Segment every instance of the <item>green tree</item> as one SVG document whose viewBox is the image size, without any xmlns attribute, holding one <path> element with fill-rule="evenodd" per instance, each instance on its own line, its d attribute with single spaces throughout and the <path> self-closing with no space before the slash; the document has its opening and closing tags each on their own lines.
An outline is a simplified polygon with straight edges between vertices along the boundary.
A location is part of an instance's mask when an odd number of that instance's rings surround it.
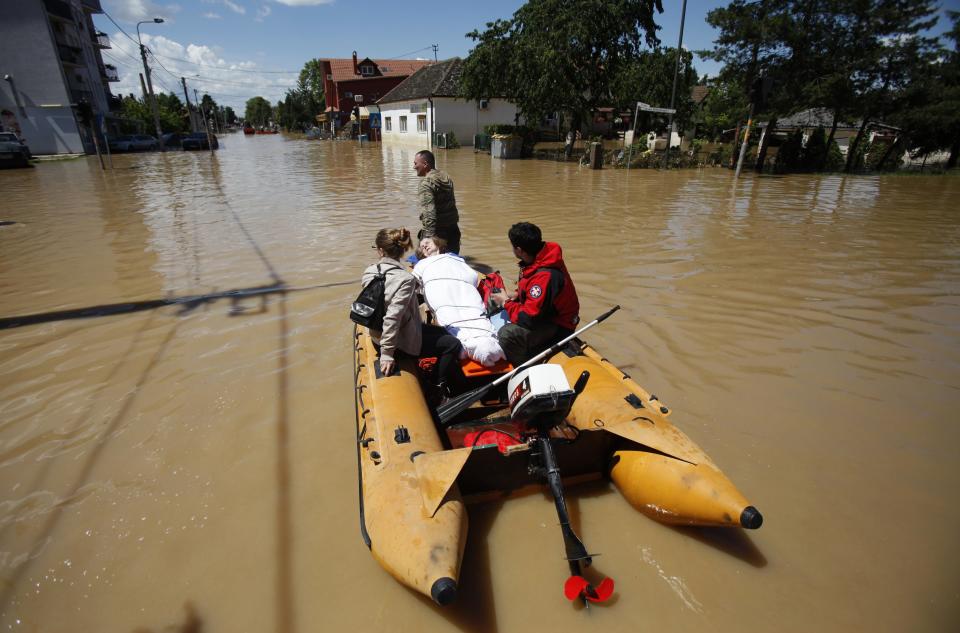
<svg viewBox="0 0 960 633">
<path fill-rule="evenodd" d="M 315 116 L 323 111 L 325 103 L 324 96 L 324 77 L 322 65 L 318 59 L 311 59 L 305 63 L 303 68 L 300 72 L 296 87 L 288 90 L 283 99 L 276 104 L 276 118 L 278 123 L 286 129 L 303 129 L 315 124 Z"/>
<path fill-rule="evenodd" d="M 833 126 L 824 140 L 824 148 L 832 148 L 837 121 L 850 118 L 862 120 L 861 133 L 856 138 L 863 138 L 870 123 L 891 112 L 897 96 L 910 80 L 910 65 L 925 64 L 931 47 L 928 39 L 919 35 L 933 23 L 933 0 L 761 0 L 757 2 L 735 0 L 726 7 L 713 10 L 708 15 L 708 22 L 720 31 L 712 51 L 704 51 L 704 56 L 725 63 L 720 77 L 731 82 L 740 82 L 745 91 L 762 71 L 773 78 L 775 87 L 769 99 L 770 129 L 775 128 L 776 117 L 815 107 L 828 108 L 833 115 Z M 832 149 L 821 153 L 821 170 L 831 155 Z M 761 169 L 765 148 L 760 149 L 757 166 Z M 856 154 L 851 154 L 851 167 Z M 853 151 L 859 141 L 854 139 Z"/>
<path fill-rule="evenodd" d="M 582 122 L 594 108 L 611 103 L 615 78 L 621 75 L 624 67 L 636 60 L 644 43 L 651 46 L 658 45 L 654 12 L 662 12 L 662 0 L 529 0 L 508 19 L 491 22 L 484 31 L 474 30 L 466 35 L 477 43 L 464 63 L 461 85 L 462 95 L 472 100 L 499 95 L 513 100 L 527 121 L 534 123 L 554 112 L 568 112 L 571 116 L 571 129 L 579 130 Z"/>
<path fill-rule="evenodd" d="M 856 112 L 861 119 L 861 125 L 848 150 L 845 171 L 854 170 L 861 155 L 860 146 L 866 140 L 866 132 L 870 123 L 890 114 L 893 110 L 898 97 L 910 84 L 919 72 L 923 73 L 932 61 L 935 53 L 934 40 L 919 34 L 936 24 L 936 7 L 931 0 L 842 0 L 837 0 L 845 11 L 845 17 L 860 28 L 851 33 L 851 40 L 855 47 L 852 81 L 854 88 Z"/>
<path fill-rule="evenodd" d="M 247 100 L 246 105 L 244 118 L 247 123 L 262 126 L 266 124 L 271 118 L 273 113 L 273 109 L 269 101 L 261 96 L 257 96 Z"/>
<path fill-rule="evenodd" d="M 301 93 L 309 97 L 312 101 L 312 105 L 319 106 L 324 103 L 324 90 L 325 76 L 323 72 L 322 64 L 319 59 L 311 59 L 305 63 L 299 75 L 297 89 Z"/>
<path fill-rule="evenodd" d="M 960 150 L 960 51 L 960 12 L 949 11 L 948 14 L 953 23 L 952 28 L 943 35 L 945 40 L 933 61 L 918 69 L 914 81 L 903 92 L 903 97 L 898 106 L 898 111 L 894 117 L 894 122 L 901 127 L 914 156 L 925 156 L 936 151 L 949 150 L 948 169 L 956 167 Z"/>
<path fill-rule="evenodd" d="M 777 112 L 775 104 L 781 105 L 791 99 L 785 94 L 793 84 L 783 81 L 791 72 L 788 51 L 783 50 L 784 35 L 792 18 L 790 0 L 762 0 L 758 2 L 735 0 L 726 7 L 714 9 L 708 13 L 707 22 L 719 31 L 712 50 L 698 52 L 705 58 L 724 63 L 718 79 L 727 89 L 726 104 L 739 109 L 728 113 L 726 117 L 739 123 L 747 116 L 749 90 L 762 75 L 768 76 L 778 89 L 767 97 L 767 110 Z M 766 134 L 763 143 L 758 149 L 757 169 L 762 169 L 768 142 Z M 768 129 L 775 129 L 777 116 L 773 114 L 768 121 Z"/>
<path fill-rule="evenodd" d="M 637 101 L 660 107 L 668 107 L 671 99 L 672 83 L 676 65 L 676 48 L 664 48 L 639 52 L 635 60 L 622 66 L 612 84 L 612 92 L 615 106 L 621 109 L 633 111 Z M 675 105 L 676 111 L 675 120 L 680 130 L 684 130 L 691 121 L 695 106 L 690 96 L 691 90 L 697 81 L 697 74 L 693 67 L 693 55 L 690 51 L 682 50 Z M 637 124 L 639 131 L 665 127 L 666 118 L 661 115 L 654 116 L 641 112 Z"/>
<path fill-rule="evenodd" d="M 226 122 L 231 125 L 237 122 L 237 117 L 235 112 L 232 107 L 226 106 L 224 109 L 224 114 Z"/>
<path fill-rule="evenodd" d="M 218 112 L 219 108 L 215 100 L 208 94 L 204 93 L 201 98 L 200 103 L 202 110 L 206 113 L 208 117 Z"/>
<path fill-rule="evenodd" d="M 173 93 L 156 93 L 161 130 L 165 133 L 186 131 L 189 127 L 189 119 L 182 101 Z M 136 97 L 130 95 L 123 98 L 121 106 L 121 117 L 128 120 L 142 122 L 142 128 L 150 133 L 155 133 L 155 125 L 152 108 Z M 138 130 L 132 129 L 127 129 L 131 133 Z"/>
<path fill-rule="evenodd" d="M 717 78 L 707 79 L 708 92 L 695 116 L 698 135 L 703 138 L 714 140 L 719 139 L 723 131 L 732 129 L 736 126 L 743 113 L 747 111 L 747 97 L 739 83 L 733 83 Z"/>
</svg>

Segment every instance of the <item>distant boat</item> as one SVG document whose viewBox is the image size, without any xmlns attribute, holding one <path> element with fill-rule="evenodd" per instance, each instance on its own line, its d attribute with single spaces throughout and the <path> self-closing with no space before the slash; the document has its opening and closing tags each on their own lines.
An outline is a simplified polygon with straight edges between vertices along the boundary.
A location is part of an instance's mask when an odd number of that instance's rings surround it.
<svg viewBox="0 0 960 633">
<path fill-rule="evenodd" d="M 251 135 L 255 134 L 255 129 L 251 126 L 248 125 L 243 128 L 243 133 L 246 135 Z"/>
</svg>

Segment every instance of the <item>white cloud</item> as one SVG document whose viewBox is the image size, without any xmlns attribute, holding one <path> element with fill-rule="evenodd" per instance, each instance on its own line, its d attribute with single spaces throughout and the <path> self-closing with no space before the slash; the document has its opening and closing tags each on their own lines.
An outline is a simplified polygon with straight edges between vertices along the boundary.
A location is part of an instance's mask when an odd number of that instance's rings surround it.
<svg viewBox="0 0 960 633">
<path fill-rule="evenodd" d="M 270 15 L 272 11 L 271 7 L 265 5 L 261 5 L 257 10 L 257 12 L 255 20 L 261 22 L 262 22 L 264 18 Z"/>
<path fill-rule="evenodd" d="M 205 18 L 218 20 L 222 18 L 223 17 L 214 12 L 208 12 L 203 14 L 202 14 Z"/>
<path fill-rule="evenodd" d="M 207 92 L 220 104 L 229 105 L 239 112 L 243 110 L 246 100 L 259 95 L 274 103 L 284 97 L 286 90 L 296 84 L 297 73 L 283 74 L 257 72 L 260 67 L 256 61 L 225 59 L 215 47 L 204 44 L 183 44 L 160 35 L 143 33 L 143 43 L 155 54 L 165 70 L 150 58 L 155 91 L 172 91 L 182 99 L 181 76 L 186 78 L 192 101 L 194 87 L 201 95 Z M 136 45 L 119 33 L 111 35 L 114 50 L 106 51 L 117 63 L 121 81 L 111 85 L 111 91 L 118 95 L 134 94 L 141 97 L 138 73 L 143 71 L 138 62 L 139 52 Z M 116 62 L 106 59 L 108 64 Z M 253 72 L 235 72 L 239 70 Z"/>
<path fill-rule="evenodd" d="M 274 0 L 278 3 L 293 7 L 306 6 L 313 6 L 327 4 L 332 4 L 335 0 Z"/>
<path fill-rule="evenodd" d="M 238 14 L 243 15 L 246 13 L 246 8 L 236 3 L 231 0 L 222 0 L 223 5 Z"/>
<path fill-rule="evenodd" d="M 162 5 L 151 0 L 105 0 L 104 4 L 111 16 L 119 21 L 132 23 L 157 17 L 161 17 L 170 22 L 170 15 L 180 12 L 181 7 L 176 4 Z"/>
</svg>

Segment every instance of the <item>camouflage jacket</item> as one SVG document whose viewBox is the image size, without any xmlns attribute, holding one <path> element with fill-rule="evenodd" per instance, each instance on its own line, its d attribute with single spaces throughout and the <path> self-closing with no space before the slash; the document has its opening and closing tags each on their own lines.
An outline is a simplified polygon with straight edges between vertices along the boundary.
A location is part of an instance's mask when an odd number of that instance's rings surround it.
<svg viewBox="0 0 960 633">
<path fill-rule="evenodd" d="M 453 182 L 447 173 L 434 169 L 421 178 L 418 187 L 418 200 L 421 223 L 423 227 L 422 237 L 428 237 L 434 235 L 438 227 L 452 227 L 458 224 L 459 216 L 455 198 Z"/>
</svg>

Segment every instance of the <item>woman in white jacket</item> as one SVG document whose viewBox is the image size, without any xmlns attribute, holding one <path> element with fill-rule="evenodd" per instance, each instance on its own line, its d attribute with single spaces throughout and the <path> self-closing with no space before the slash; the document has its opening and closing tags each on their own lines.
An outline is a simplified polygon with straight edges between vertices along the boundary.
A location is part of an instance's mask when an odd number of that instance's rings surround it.
<svg viewBox="0 0 960 633">
<path fill-rule="evenodd" d="M 426 302 L 436 317 L 437 323 L 458 340 L 462 347 L 461 357 L 466 356 L 486 367 L 492 366 L 506 357 L 497 340 L 493 326 L 487 317 L 484 303 L 478 290 L 479 274 L 468 265 L 459 255 L 445 252 L 445 244 L 442 239 L 432 237 L 423 239 L 420 244 L 419 254 L 423 256 L 414 267 L 413 275 L 420 281 Z"/>
</svg>

